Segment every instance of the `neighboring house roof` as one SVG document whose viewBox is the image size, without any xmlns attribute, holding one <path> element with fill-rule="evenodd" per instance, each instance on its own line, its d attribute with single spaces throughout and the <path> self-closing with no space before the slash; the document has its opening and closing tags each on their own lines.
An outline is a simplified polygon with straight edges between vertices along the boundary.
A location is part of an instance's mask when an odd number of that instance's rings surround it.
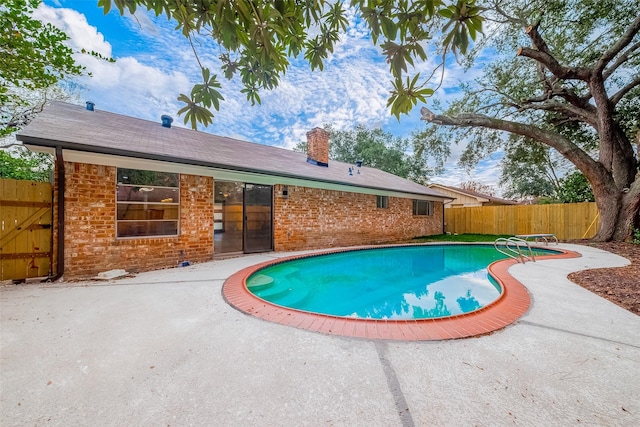
<svg viewBox="0 0 640 427">
<path fill-rule="evenodd" d="M 31 147 L 59 147 L 70 152 L 82 152 L 199 166 L 220 171 L 237 171 L 274 177 L 293 178 L 292 182 L 300 180 L 333 184 L 343 188 L 354 187 L 377 190 L 384 190 L 411 195 L 417 195 L 436 200 L 445 200 L 450 198 L 430 188 L 377 169 L 364 166 L 353 171 L 353 175 L 349 175 L 351 164 L 329 160 L 329 167 L 316 166 L 306 162 L 306 154 L 276 147 L 248 142 L 178 127 L 165 128 L 159 123 L 97 110 L 92 112 L 80 106 L 59 102 L 53 102 L 17 135 L 17 139 Z"/>
<path fill-rule="evenodd" d="M 455 187 L 447 186 L 440 184 L 430 184 L 429 188 L 439 189 L 439 190 L 457 194 L 463 195 L 477 199 L 477 203 L 484 205 L 515 205 L 519 203 L 510 200 L 504 199 L 485 194 L 470 190 L 463 189 Z"/>
</svg>

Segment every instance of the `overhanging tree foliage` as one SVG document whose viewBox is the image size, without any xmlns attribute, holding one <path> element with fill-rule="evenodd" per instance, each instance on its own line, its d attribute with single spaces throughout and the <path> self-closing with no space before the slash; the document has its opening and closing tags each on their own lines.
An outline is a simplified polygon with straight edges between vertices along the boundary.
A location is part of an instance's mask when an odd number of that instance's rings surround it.
<svg viewBox="0 0 640 427">
<path fill-rule="evenodd" d="M 221 52 L 222 71 L 227 79 L 238 75 L 245 87 L 241 90 L 252 103 L 260 102 L 259 91 L 276 87 L 289 65 L 290 58 L 303 56 L 313 70 L 321 70 L 348 24 L 346 8 L 353 7 L 367 24 L 373 44 L 380 47 L 389 64 L 393 88 L 387 104 L 395 116 L 411 111 L 418 101 L 424 102 L 435 90 L 426 84 L 439 74 L 430 73 L 426 76 L 407 74 L 411 66 L 427 59 L 425 43 L 438 36 L 443 44 L 442 53 L 466 54 L 470 43 L 482 30 L 481 9 L 473 5 L 473 1 L 427 0 L 354 0 L 340 1 L 318 0 L 260 0 L 242 1 L 220 0 L 99 0 L 98 4 L 108 13 L 114 5 L 122 15 L 126 10 L 133 14 L 139 6 L 176 21 L 177 27 L 190 42 L 202 71 L 202 82 L 195 86 L 189 95 L 180 94 L 178 99 L 186 105 L 179 111 L 195 130 L 198 123 L 209 125 L 214 117 L 210 109 L 219 109 L 222 96 L 218 90 L 221 86 L 217 76 L 201 63 L 197 51 L 199 37 L 213 40 Z"/>
<path fill-rule="evenodd" d="M 504 141 L 495 131 L 503 131 L 551 147 L 575 165 L 591 184 L 600 213 L 600 226 L 595 239 L 600 240 L 626 240 L 639 220 L 640 200 L 640 179 L 638 153 L 633 140 L 640 137 L 637 122 L 640 111 L 638 104 L 640 77 L 640 18 L 636 1 L 613 0 L 594 2 L 585 0 L 545 1 L 509 1 L 496 0 L 485 3 L 488 9 L 484 15 L 496 28 L 493 36 L 486 39 L 485 49 L 494 49 L 500 59 L 487 65 L 483 76 L 474 84 L 468 86 L 464 97 L 443 114 L 437 114 L 426 108 L 421 109 L 423 119 L 430 123 L 467 129 L 471 157 L 479 157 L 500 147 Z M 576 137 L 576 133 L 590 135 L 596 145 L 595 149 L 586 144 L 587 138 Z"/>
</svg>

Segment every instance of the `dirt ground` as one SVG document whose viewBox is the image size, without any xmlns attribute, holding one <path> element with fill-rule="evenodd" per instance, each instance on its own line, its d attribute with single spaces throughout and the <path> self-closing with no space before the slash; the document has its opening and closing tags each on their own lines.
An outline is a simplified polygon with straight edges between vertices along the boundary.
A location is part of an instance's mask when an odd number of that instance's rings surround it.
<svg viewBox="0 0 640 427">
<path fill-rule="evenodd" d="M 586 270 L 570 274 L 569 279 L 583 287 L 640 316 L 640 244 L 609 242 L 596 243 L 586 241 L 572 242 L 591 246 L 617 254 L 630 260 L 632 264 L 627 267 Z"/>
</svg>

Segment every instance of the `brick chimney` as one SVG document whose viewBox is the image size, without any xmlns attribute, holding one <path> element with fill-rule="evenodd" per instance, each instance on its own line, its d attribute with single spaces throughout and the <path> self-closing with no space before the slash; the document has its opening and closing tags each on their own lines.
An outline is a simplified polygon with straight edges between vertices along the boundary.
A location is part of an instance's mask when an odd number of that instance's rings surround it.
<svg viewBox="0 0 640 427">
<path fill-rule="evenodd" d="M 328 167 L 329 153 L 329 132 L 317 127 L 307 133 L 307 162 L 315 165 Z"/>
</svg>

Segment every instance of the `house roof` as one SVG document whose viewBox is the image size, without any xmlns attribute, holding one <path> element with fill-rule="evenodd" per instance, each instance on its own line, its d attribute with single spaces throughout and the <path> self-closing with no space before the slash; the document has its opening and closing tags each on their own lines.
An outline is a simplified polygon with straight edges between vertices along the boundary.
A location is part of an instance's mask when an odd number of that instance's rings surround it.
<svg viewBox="0 0 640 427">
<path fill-rule="evenodd" d="M 178 127 L 165 128 L 159 123 L 98 110 L 90 111 L 83 107 L 61 102 L 53 102 L 17 135 L 17 139 L 30 146 L 46 147 L 77 151 L 160 161 L 231 171 L 249 172 L 278 177 L 292 178 L 344 186 L 385 190 L 415 195 L 427 196 L 438 200 L 451 198 L 429 188 L 380 170 L 364 166 L 357 169 L 349 176 L 351 164 L 330 160 L 328 168 L 308 163 L 306 154 L 271 146 L 258 144 Z"/>
<path fill-rule="evenodd" d="M 509 205 L 515 205 L 519 203 L 510 200 L 504 199 L 481 193 L 472 190 L 468 190 L 460 188 L 442 185 L 443 184 L 430 184 L 429 187 L 432 188 L 438 188 L 465 195 L 476 198 L 479 203 L 489 203 Z"/>
</svg>

